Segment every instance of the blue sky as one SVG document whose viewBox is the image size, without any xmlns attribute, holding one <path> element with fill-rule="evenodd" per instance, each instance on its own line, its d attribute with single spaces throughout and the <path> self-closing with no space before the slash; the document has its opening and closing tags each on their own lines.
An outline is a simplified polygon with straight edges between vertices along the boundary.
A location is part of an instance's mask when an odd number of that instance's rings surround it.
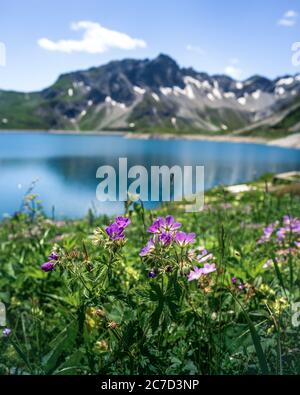
<svg viewBox="0 0 300 395">
<path fill-rule="evenodd" d="M 238 0 L 76 0 L 1 0 L 0 23 L 0 41 L 6 45 L 6 67 L 0 67 L 0 88 L 29 91 L 43 88 L 54 82 L 59 74 L 103 64 L 113 59 L 154 57 L 161 53 L 166 53 L 173 57 L 181 66 L 191 66 L 200 71 L 206 71 L 210 73 L 228 73 L 242 80 L 254 74 L 259 74 L 271 77 L 300 72 L 300 67 L 293 66 L 291 44 L 300 40 L 300 4 L 298 0 L 253 0 L 249 2 Z"/>
</svg>

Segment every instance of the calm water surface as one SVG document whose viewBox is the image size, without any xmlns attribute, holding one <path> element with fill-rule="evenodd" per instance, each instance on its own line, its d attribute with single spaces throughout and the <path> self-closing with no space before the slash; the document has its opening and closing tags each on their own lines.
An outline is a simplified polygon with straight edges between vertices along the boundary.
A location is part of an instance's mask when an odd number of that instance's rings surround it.
<svg viewBox="0 0 300 395">
<path fill-rule="evenodd" d="M 203 141 L 170 140 L 172 141 L 128 139 L 121 136 L 101 135 L 66 135 L 50 134 L 43 132 L 21 133 L 9 132 L 0 134 L 0 214 L 12 214 L 19 208 L 23 196 L 31 182 L 35 179 L 39 179 L 35 191 L 42 201 L 46 212 L 50 214 L 55 206 L 55 217 L 60 218 L 66 217 L 75 218 L 85 216 L 89 207 L 100 213 L 114 214 L 122 212 L 124 203 L 101 203 L 96 200 L 96 188 L 99 182 L 96 178 L 96 171 L 98 167 L 105 164 L 114 166 L 118 170 L 118 157 L 128 157 L 128 166 L 142 165 L 148 168 L 152 165 L 182 166 L 193 165 L 205 165 L 205 189 L 221 184 L 234 184 L 252 180 L 267 172 L 282 172 L 294 170 L 300 170 L 300 150 L 274 147 L 257 144 Z"/>
</svg>

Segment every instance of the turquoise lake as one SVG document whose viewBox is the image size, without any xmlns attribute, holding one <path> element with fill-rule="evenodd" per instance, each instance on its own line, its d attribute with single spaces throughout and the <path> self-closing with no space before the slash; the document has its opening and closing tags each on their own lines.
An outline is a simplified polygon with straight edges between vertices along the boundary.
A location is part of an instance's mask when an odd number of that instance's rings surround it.
<svg viewBox="0 0 300 395">
<path fill-rule="evenodd" d="M 120 135 L 88 135 L 50 134 L 46 132 L 1 132 L 0 140 L 0 215 L 12 214 L 19 209 L 23 196 L 33 180 L 38 179 L 34 192 L 38 194 L 47 214 L 55 213 L 55 218 L 76 218 L 83 217 L 91 207 L 97 213 L 115 214 L 123 212 L 123 202 L 99 202 L 96 198 L 96 188 L 100 181 L 96 179 L 96 172 L 99 166 L 110 165 L 118 169 L 118 157 L 128 157 L 128 166 L 142 165 L 149 169 L 151 165 L 160 166 L 164 165 L 171 166 L 205 165 L 205 190 L 220 184 L 229 185 L 253 180 L 265 173 L 270 172 L 275 173 L 296 170 L 300 170 L 300 150 L 283 148 L 258 144 L 204 141 L 172 140 L 158 140 L 128 139 Z M 149 203 L 145 207 L 150 207 L 155 204 Z"/>
</svg>

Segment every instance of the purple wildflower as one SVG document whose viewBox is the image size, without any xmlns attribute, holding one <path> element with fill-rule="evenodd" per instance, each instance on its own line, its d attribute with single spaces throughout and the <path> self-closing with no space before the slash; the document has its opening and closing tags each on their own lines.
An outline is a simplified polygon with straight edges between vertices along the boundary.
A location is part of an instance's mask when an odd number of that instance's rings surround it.
<svg viewBox="0 0 300 395">
<path fill-rule="evenodd" d="M 188 281 L 198 280 L 201 276 L 206 275 L 213 272 L 217 270 L 215 264 L 205 264 L 203 268 L 194 267 L 194 270 L 191 271 L 188 276 Z"/>
<path fill-rule="evenodd" d="M 124 229 L 129 225 L 131 221 L 130 222 L 129 218 L 123 217 L 120 216 L 115 219 L 115 222 L 111 223 L 105 230 L 111 240 L 115 241 L 119 240 L 123 240 L 125 237 L 124 233 Z"/>
<path fill-rule="evenodd" d="M 149 278 L 153 278 L 157 277 L 157 273 L 155 269 L 151 269 L 153 270 L 149 271 L 148 276 Z"/>
<path fill-rule="evenodd" d="M 181 232 L 177 232 L 175 239 L 176 243 L 181 247 L 184 247 L 195 242 L 195 237 L 196 237 L 195 233 L 189 233 Z"/>
<path fill-rule="evenodd" d="M 59 254 L 58 256 L 57 252 L 53 251 L 48 257 L 49 261 L 54 260 L 58 260 L 59 258 Z"/>
<path fill-rule="evenodd" d="M 263 229 L 263 233 L 264 233 L 258 241 L 257 244 L 262 244 L 268 242 L 271 237 L 274 231 L 274 228 L 275 224 L 271 224 L 269 225 Z"/>
<path fill-rule="evenodd" d="M 160 217 L 154 221 L 152 225 L 148 228 L 148 232 L 151 233 L 158 234 L 156 233 L 161 233 L 161 229 L 162 225 L 164 222 L 164 218 Z"/>
<path fill-rule="evenodd" d="M 144 256 L 146 256 L 155 250 L 155 244 L 153 240 L 149 240 L 145 247 L 142 248 L 139 254 L 139 255 L 143 257 Z"/>
<path fill-rule="evenodd" d="M 214 258 L 214 257 L 212 253 L 208 254 L 203 256 L 204 255 L 199 255 L 198 254 L 197 259 L 199 263 L 207 262 L 209 260 Z"/>
<path fill-rule="evenodd" d="M 285 226 L 290 226 L 292 219 L 293 218 L 289 215 L 284 215 L 283 218 L 283 222 Z"/>
<path fill-rule="evenodd" d="M 198 280 L 203 274 L 203 270 L 202 268 L 194 267 L 194 270 L 191 271 L 188 276 L 188 281 Z"/>
<path fill-rule="evenodd" d="M 124 228 L 118 226 L 117 223 L 112 223 L 105 229 L 110 239 L 115 241 L 118 240 L 124 239 L 125 236 L 123 232 L 124 232 Z"/>
<path fill-rule="evenodd" d="M 5 328 L 2 333 L 4 337 L 9 337 L 10 336 L 12 331 L 11 330 L 10 328 Z"/>
<path fill-rule="evenodd" d="M 119 227 L 120 228 L 121 228 L 125 229 L 131 222 L 129 218 L 120 216 L 116 218 L 115 222 Z"/>
<path fill-rule="evenodd" d="M 273 263 L 272 259 L 267 260 L 264 264 L 263 267 L 265 269 L 266 269 L 270 267 Z"/>
<path fill-rule="evenodd" d="M 208 254 L 208 252 L 204 246 L 201 246 L 197 248 L 197 250 L 199 253 L 197 257 L 197 259 L 199 259 Z"/>
<path fill-rule="evenodd" d="M 182 225 L 181 223 L 177 222 L 175 222 L 175 220 L 173 216 L 167 216 L 162 226 L 163 229 L 168 232 L 176 232 Z"/>
<path fill-rule="evenodd" d="M 217 271 L 216 266 L 213 262 L 213 264 L 206 263 L 202 269 L 204 275 Z"/>
<path fill-rule="evenodd" d="M 163 232 L 165 233 L 159 234 L 157 239 L 161 245 L 165 246 L 169 246 L 172 242 L 173 241 L 173 237 L 172 234 L 168 233 L 167 233 Z"/>
<path fill-rule="evenodd" d="M 240 290 L 244 290 L 246 286 L 242 283 L 241 282 L 238 286 L 239 291 Z"/>
<path fill-rule="evenodd" d="M 286 230 L 291 232 L 294 233 L 300 233 L 300 220 L 291 216 L 287 215 L 286 214 L 283 218 L 283 222 Z"/>
<path fill-rule="evenodd" d="M 166 218 L 158 217 L 148 229 L 149 234 L 150 233 L 159 234 L 165 232 L 175 232 L 181 227 L 181 223 L 175 221 L 173 216 L 167 216 Z"/>
<path fill-rule="evenodd" d="M 286 233 L 286 228 L 281 228 L 277 231 L 276 236 L 277 234 L 277 240 L 278 242 L 282 242 L 284 240 Z"/>
<path fill-rule="evenodd" d="M 231 284 L 236 284 L 237 282 L 237 278 L 236 277 L 232 277 L 231 282 L 233 283 Z"/>
<path fill-rule="evenodd" d="M 54 270 L 55 266 L 55 263 L 52 261 L 48 261 L 50 262 L 45 262 L 45 263 L 41 265 L 41 269 L 45 272 L 48 272 Z"/>
</svg>

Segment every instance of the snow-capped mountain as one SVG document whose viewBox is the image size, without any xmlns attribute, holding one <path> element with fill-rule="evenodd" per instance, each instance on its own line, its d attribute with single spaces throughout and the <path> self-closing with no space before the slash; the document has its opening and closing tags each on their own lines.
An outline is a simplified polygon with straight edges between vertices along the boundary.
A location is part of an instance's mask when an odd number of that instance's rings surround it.
<svg viewBox="0 0 300 395">
<path fill-rule="evenodd" d="M 24 93 L 0 91 L 0 128 L 5 129 L 13 129 L 17 128 L 38 129 L 117 130 L 192 132 L 196 131 L 222 133 L 235 131 L 246 133 L 253 129 L 285 129 L 291 132 L 300 130 L 300 75 L 286 76 L 273 80 L 256 75 L 244 81 L 237 81 L 226 75 L 211 75 L 188 68 L 180 68 L 174 60 L 166 55 L 159 55 L 156 59 L 114 61 L 102 66 L 61 75 L 53 85 L 40 92 Z"/>
</svg>

